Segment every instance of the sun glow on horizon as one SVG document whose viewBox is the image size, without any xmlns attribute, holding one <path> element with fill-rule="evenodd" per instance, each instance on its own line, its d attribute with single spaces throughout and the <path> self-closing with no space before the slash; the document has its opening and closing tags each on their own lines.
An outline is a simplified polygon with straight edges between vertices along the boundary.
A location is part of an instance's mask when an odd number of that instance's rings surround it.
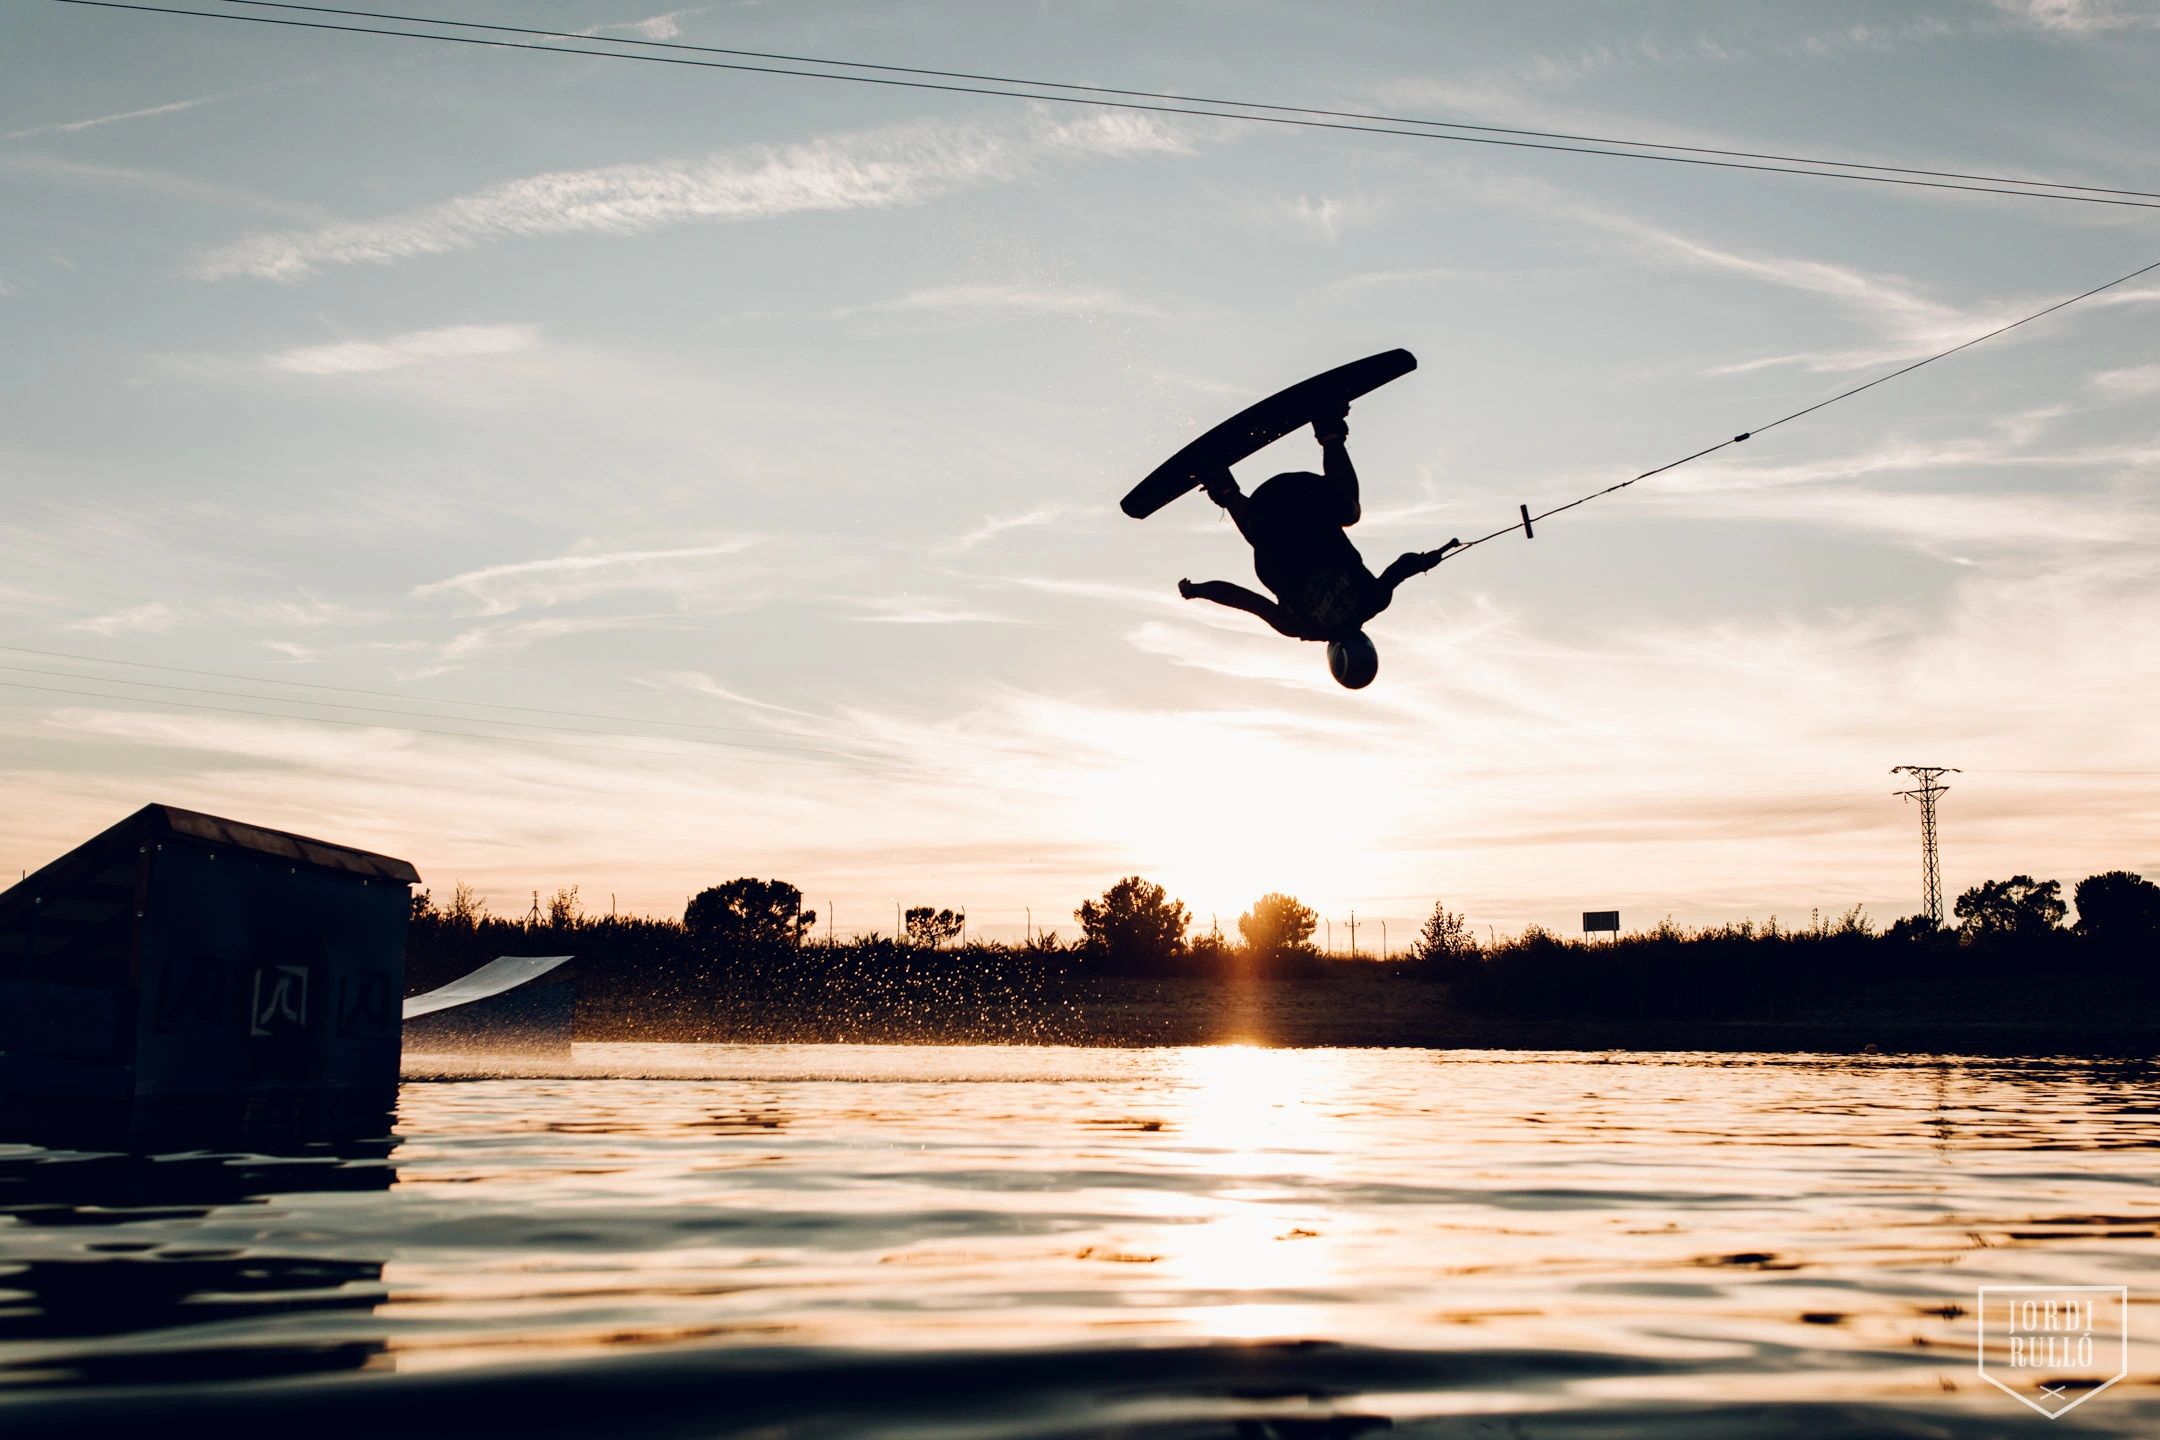
<svg viewBox="0 0 2160 1440">
<path fill-rule="evenodd" d="M 1206 933 L 1213 915 L 1233 940 L 1235 917 L 1270 889 L 1313 895 L 1354 894 L 1367 867 L 1366 848 L 1386 834 L 1393 795 L 1379 765 L 1362 754 L 1322 749 L 1301 738 L 1201 715 L 1138 716 L 1123 763 L 1095 772 L 1089 785 L 1072 795 L 1075 825 L 1144 858 L 1142 873 L 1189 906 L 1197 933 Z"/>
</svg>

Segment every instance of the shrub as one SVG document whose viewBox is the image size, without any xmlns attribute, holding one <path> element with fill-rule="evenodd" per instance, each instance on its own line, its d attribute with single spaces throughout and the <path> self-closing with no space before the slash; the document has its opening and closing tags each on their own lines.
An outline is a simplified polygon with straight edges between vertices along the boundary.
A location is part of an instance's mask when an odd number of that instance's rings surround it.
<svg viewBox="0 0 2160 1440">
<path fill-rule="evenodd" d="M 1158 973 L 1170 969 L 1185 951 L 1185 932 L 1191 920 L 1184 904 L 1170 899 L 1162 886 L 1131 875 L 1115 883 L 1098 901 L 1084 901 L 1074 914 L 1083 928 L 1083 944 L 1090 958 L 1112 973 Z"/>
<path fill-rule="evenodd" d="M 2074 899 L 2078 915 L 2076 931 L 2099 941 L 2113 943 L 2160 938 L 2160 886 L 2128 871 L 2111 871 L 2087 877 L 2075 886 Z"/>
<path fill-rule="evenodd" d="M 2058 929 L 2066 913 L 2058 881 L 2039 882 L 2022 873 L 2007 880 L 1982 882 L 1961 894 L 1953 906 L 1962 939 L 2029 938 Z"/>
<path fill-rule="evenodd" d="M 1240 916 L 1237 926 L 1248 954 L 1255 962 L 1264 965 L 1311 954 L 1311 938 L 1317 925 L 1316 913 L 1293 897 L 1272 891 L 1255 902 L 1251 910 Z"/>
</svg>

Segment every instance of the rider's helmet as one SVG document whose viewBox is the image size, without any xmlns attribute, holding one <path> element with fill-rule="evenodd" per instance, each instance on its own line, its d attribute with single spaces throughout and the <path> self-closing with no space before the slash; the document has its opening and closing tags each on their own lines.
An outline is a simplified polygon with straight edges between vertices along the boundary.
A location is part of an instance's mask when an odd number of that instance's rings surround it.
<svg viewBox="0 0 2160 1440">
<path fill-rule="evenodd" d="M 1326 649 L 1329 668 L 1334 679 L 1345 688 L 1360 689 L 1370 684 L 1377 674 L 1378 660 L 1376 646 L 1362 631 L 1353 631 L 1346 637 L 1328 641 Z"/>
</svg>

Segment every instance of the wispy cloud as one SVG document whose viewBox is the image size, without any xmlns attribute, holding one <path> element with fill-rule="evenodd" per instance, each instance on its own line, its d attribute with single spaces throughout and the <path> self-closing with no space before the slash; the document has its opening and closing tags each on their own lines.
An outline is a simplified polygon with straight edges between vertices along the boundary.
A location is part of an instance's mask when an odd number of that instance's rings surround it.
<svg viewBox="0 0 2160 1440">
<path fill-rule="evenodd" d="M 353 341 L 298 347 L 276 352 L 264 358 L 264 367 L 275 372 L 319 376 L 373 373 L 424 363 L 504 355 L 532 349 L 540 343 L 538 327 L 522 324 L 458 325 L 409 332 L 378 341 Z"/>
<path fill-rule="evenodd" d="M 321 220 L 320 209 L 170 172 L 69 160 L 32 150 L 0 150 L 0 169 L 66 182 L 110 189 L 134 190 L 222 208 L 259 210 L 307 223 Z"/>
<path fill-rule="evenodd" d="M 799 708 L 776 704 L 725 686 L 708 675 L 693 671 L 670 671 L 650 680 L 639 683 L 683 692 L 705 698 L 715 699 L 748 710 L 823 722 L 826 717 Z"/>
<path fill-rule="evenodd" d="M 389 263 L 468 249 L 514 237 L 578 234 L 632 235 L 692 221 L 744 221 L 800 214 L 914 206 L 974 186 L 1016 177 L 1050 154 L 1113 156 L 1181 151 L 1187 143 L 1162 124 L 1134 115 L 1059 122 L 1036 112 L 1016 127 L 916 121 L 792 145 L 739 147 L 688 161 L 654 162 L 543 174 L 502 183 L 385 218 L 253 235 L 198 256 L 192 270 L 201 279 L 250 277 L 291 282 L 329 266 Z"/>
<path fill-rule="evenodd" d="M 1909 360 L 1932 351 L 1972 339 L 2036 309 L 2057 295 L 1993 301 L 1986 309 L 1966 312 L 1958 319 L 1946 318 L 1939 326 L 1909 325 L 1895 330 L 1885 343 L 1832 350 L 1773 354 L 1704 368 L 1705 376 L 1744 374 L 1778 367 L 1799 366 L 1820 373 L 1845 373 Z M 2160 288 L 2124 288 L 2095 296 L 2081 303 L 2082 310 L 2160 304 Z"/>
<path fill-rule="evenodd" d="M 195 616 L 252 628 L 318 629 L 332 626 L 367 624 L 381 619 L 383 613 L 325 600 L 305 592 L 296 598 L 273 599 L 257 597 L 231 596 L 193 602 L 186 607 L 167 601 L 151 601 L 71 623 L 68 628 L 109 638 L 125 634 L 158 634 L 171 631 Z"/>
<path fill-rule="evenodd" d="M 507 620 L 490 618 L 482 623 L 469 625 L 445 637 L 372 642 L 366 648 L 405 658 L 394 673 L 401 683 L 433 678 L 458 670 L 470 662 L 515 653 L 550 641 L 621 631 L 659 631 L 682 625 L 681 615 L 638 613 L 577 616 L 543 616 Z"/>
<path fill-rule="evenodd" d="M 0 133 L 0 142 L 9 142 L 51 135 L 70 134 L 114 124 L 181 113 L 201 107 L 297 83 L 308 83 L 313 77 L 298 77 L 230 90 L 193 98 L 71 121 L 45 123 Z"/>
<path fill-rule="evenodd" d="M 1981 303 L 1956 303 L 1935 297 L 1920 283 L 1906 276 L 1802 256 L 1738 248 L 1586 201 L 1539 181 L 1514 180 L 1479 184 L 1479 192 L 1509 203 L 1535 207 L 1542 217 L 1569 220 L 1621 241 L 1645 260 L 1675 268 L 1723 275 L 1834 302 L 1870 326 L 1880 338 L 1842 348 L 1755 356 L 1705 367 L 1705 375 L 1744 374 L 1781 366 L 1798 366 L 1825 373 L 1843 373 L 1907 360 L 1966 341 L 2028 313 L 2060 295 L 1995 296 Z M 2095 297 L 2087 305 L 2131 306 L 2153 303 L 2160 295 L 2155 287 L 2127 287 Z"/>
<path fill-rule="evenodd" d="M 1996 8 L 2019 23 L 2056 34 L 2085 35 L 2125 30 L 2160 28 L 2160 10 L 2138 0 L 1995 0 Z"/>
<path fill-rule="evenodd" d="M 220 618 L 245 626 L 265 628 L 317 629 L 334 626 L 368 624 L 384 618 L 382 612 L 331 601 L 303 592 L 296 598 L 228 597 L 215 602 L 212 608 Z"/>
<path fill-rule="evenodd" d="M 68 628 L 108 637 L 126 634 L 154 634 L 170 630 L 180 623 L 183 612 L 164 601 L 151 601 L 110 613 L 75 622 Z"/>
<path fill-rule="evenodd" d="M 1812 58 L 1833 58 L 1857 52 L 1878 52 L 1945 39 L 1956 33 L 1956 27 L 1946 20 L 1930 16 L 1920 16 L 1901 22 L 1859 22 L 1803 37 L 1789 47 L 1792 53 Z"/>
<path fill-rule="evenodd" d="M 965 608 L 934 599 L 904 596 L 870 597 L 857 601 L 857 612 L 849 618 L 864 623 L 907 625 L 946 625 L 979 623 L 1008 624 L 1021 623 L 1012 617 L 992 612 Z"/>
<path fill-rule="evenodd" d="M 1967 434 L 1940 440 L 1894 439 L 1862 449 L 1783 464 L 1729 463 L 1661 476 L 1658 493 L 1682 493 L 1718 490 L 1793 488 L 1824 481 L 1848 481 L 1876 477 L 1993 470 L 2071 471 L 2082 468 L 2139 469 L 2160 463 L 2160 440 L 2048 448 L 2031 445 L 2053 412 L 2043 411 L 1999 420 L 1984 434 Z"/>
<path fill-rule="evenodd" d="M 1192 603 L 1181 599 L 1173 584 L 1137 585 L 1108 581 L 1080 580 L 1021 574 L 977 577 L 989 583 L 1042 593 L 1115 603 L 1138 609 L 1177 610 L 1186 608 Z"/>
<path fill-rule="evenodd" d="M 915 290 L 893 299 L 835 313 L 842 316 L 863 311 L 918 312 L 953 310 L 992 311 L 1082 317 L 1107 314 L 1158 315 L 1158 308 L 1102 288 L 1065 288 L 993 283 L 968 283 Z"/>
<path fill-rule="evenodd" d="M 490 654 L 520 650 L 548 640 L 626 629 L 641 629 L 674 623 L 675 617 L 660 615 L 627 615 L 619 616 L 543 617 L 467 628 L 433 648 L 444 665 Z"/>
<path fill-rule="evenodd" d="M 612 31 L 628 31 L 645 40 L 662 41 L 676 39 L 681 33 L 681 27 L 677 22 L 684 18 L 709 13 L 719 6 L 706 5 L 676 9 L 640 19 L 616 22 L 605 22 L 587 27 L 574 33 L 597 36 Z"/>
<path fill-rule="evenodd" d="M 2115 395 L 2128 396 L 2160 393 L 2160 365 L 2148 365 L 2101 372 L 2093 377 L 2095 387 Z"/>
<path fill-rule="evenodd" d="M 1785 58 L 1824 59 L 1860 52 L 1881 52 L 1942 39 L 1957 31 L 1952 23 L 1929 15 L 1902 20 L 1853 23 L 1789 39 L 1751 35 L 1744 40 L 1711 33 L 1667 37 L 1645 34 L 1627 41 L 1524 54 L 1501 64 L 1451 76 L 1418 75 L 1386 82 L 1376 92 L 1389 105 L 1425 104 L 1451 107 L 1457 118 L 1541 125 L 1545 128 L 1583 129 L 1607 122 L 1610 117 L 1557 110 L 1548 97 L 1605 77 L 1643 71 L 1737 66 Z M 1669 125 L 1651 135 L 1637 119 L 1633 124 L 1638 137 L 1681 143 L 1717 143 L 1699 136 L 1691 140 Z"/>
<path fill-rule="evenodd" d="M 1341 292 L 1386 285 L 1444 280 L 1489 279 L 1489 273 L 1462 266 L 1424 266 L 1367 271 L 1344 276 L 1327 282 L 1326 289 Z"/>
<path fill-rule="evenodd" d="M 2109 479 L 2139 476 L 2160 464 L 2160 440 L 2062 444 L 2057 432 L 2072 409 L 2058 405 L 2002 417 L 1980 432 L 1939 439 L 1894 438 L 1853 451 L 1779 464 L 1733 462 L 1672 473 L 1642 498 L 1664 510 L 1765 522 L 1799 522 L 1833 527 L 1944 559 L 1968 563 L 1971 556 L 2060 554 L 2064 559 L 2122 547 L 2147 548 L 2160 543 L 2160 513 L 2136 488 Z M 2046 488 L 2016 488 L 2020 471 L 2045 474 Z"/>
<path fill-rule="evenodd" d="M 460 595 L 478 604 L 481 615 L 504 615 L 529 606 L 552 606 L 608 594 L 680 588 L 685 582 L 698 583 L 705 562 L 741 553 L 754 543 L 745 537 L 715 543 L 675 548 L 565 555 L 485 567 L 419 585 L 412 590 L 412 596 Z"/>
<path fill-rule="evenodd" d="M 1746 51 L 1709 33 L 1672 40 L 1648 35 L 1628 42 L 1528 53 L 1503 64 L 1453 76 L 1402 78 L 1382 85 L 1381 94 L 1393 104 L 1418 103 L 1454 105 L 1471 112 L 1490 112 L 1496 105 L 1521 106 L 1529 94 L 1572 89 L 1595 77 L 1624 71 L 1727 64 L 1745 58 Z"/>
<path fill-rule="evenodd" d="M 1128 639 L 1139 651 L 1176 664 L 1227 678 L 1260 681 L 1320 695 L 1333 688 L 1319 645 L 1287 644 L 1263 628 L 1256 629 L 1248 616 L 1246 625 L 1172 624 L 1156 621 L 1142 622 L 1129 632 Z M 1193 619 L 1211 621 L 1219 616 L 1195 609 Z"/>
<path fill-rule="evenodd" d="M 1381 220 L 1387 207 L 1380 201 L 1362 192 L 1343 194 L 1300 194 L 1277 201 L 1260 220 L 1265 229 L 1279 230 L 1286 220 L 1292 231 L 1300 232 L 1322 245 L 1335 245 L 1350 232 L 1369 229 Z"/>
<path fill-rule="evenodd" d="M 1069 504 L 1047 503 L 1014 515 L 986 517 L 981 523 L 957 538 L 955 548 L 962 551 L 971 550 L 1002 535 L 1021 530 L 1050 526 L 1085 513 L 1082 507 Z"/>
<path fill-rule="evenodd" d="M 1622 239 L 1647 258 L 1684 268 L 1725 274 L 1835 301 L 1878 320 L 1901 339 L 1921 346 L 1966 337 L 1986 318 L 1926 296 L 1914 282 L 1899 276 L 1798 256 L 1740 251 L 1587 202 L 1561 199 L 1547 194 L 1543 203 L 1549 210 L 1557 204 L 1564 216 Z"/>
<path fill-rule="evenodd" d="M 1762 491 L 1697 492 L 1674 504 L 1690 512 L 1766 521 L 1811 523 L 1841 529 L 1944 559 L 1963 561 L 1974 555 L 2017 555 L 2029 558 L 2042 551 L 2084 553 L 2122 547 L 2148 551 L 2160 540 L 2160 516 L 2113 496 L 2067 496 L 2058 492 L 1958 493 L 1899 491 L 1844 485 L 1827 484 Z"/>
</svg>

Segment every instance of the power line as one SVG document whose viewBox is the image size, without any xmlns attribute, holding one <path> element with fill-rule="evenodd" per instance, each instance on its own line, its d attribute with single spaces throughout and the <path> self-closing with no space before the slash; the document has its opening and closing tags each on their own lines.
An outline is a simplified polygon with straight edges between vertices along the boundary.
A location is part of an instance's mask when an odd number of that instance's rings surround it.
<svg viewBox="0 0 2160 1440">
<path fill-rule="evenodd" d="M 1488 541 L 1521 529 L 1530 538 L 1536 523 L 1747 440 L 1766 431 L 1815 412 L 2003 334 L 2159 269 L 2159 260 L 2053 304 L 1966 341 L 1702 449 L 1533 516 L 1525 506 L 1519 507 L 1522 519 L 1468 542 L 1444 546 L 1448 559 Z"/>
<path fill-rule="evenodd" d="M 2047 769 L 1976 767 L 1973 773 L 1989 774 L 2114 777 L 2121 776 L 2160 776 L 2160 769 L 2140 768 L 2077 768 L 2073 769 L 2051 768 Z"/>
<path fill-rule="evenodd" d="M 1828 796 L 1817 796 L 1774 809 L 1742 816 L 1725 824 L 1697 832 L 1690 838 L 1697 841 L 1718 836 L 1737 838 L 1753 828 L 1783 820 L 1796 822 L 1824 819 L 1878 797 L 1878 792 L 1870 790 L 1862 792 L 1847 791 Z"/>
<path fill-rule="evenodd" d="M 651 736 L 629 732 L 561 726 L 540 722 L 438 714 L 434 712 L 363 705 L 349 702 L 237 692 L 163 682 L 85 675 L 69 671 L 0 664 L 0 671 L 96 683 L 164 690 L 231 699 L 247 699 L 291 706 L 307 706 L 395 716 L 514 727 L 566 734 L 654 740 L 769 753 L 806 755 L 832 759 L 863 759 L 827 749 L 766 745 L 709 739 L 695 736 Z"/>
<path fill-rule="evenodd" d="M 597 745 L 520 736 L 506 736 L 313 715 L 293 714 L 166 699 L 161 697 L 75 690 L 17 681 L 0 680 L 0 688 L 66 695 L 106 700 L 310 723 L 497 742 L 679 759 L 695 758 L 683 752 Z M 794 761 L 774 758 L 761 763 L 780 765 L 827 764 L 868 771 L 893 770 L 837 756 L 827 760 Z"/>
<path fill-rule="evenodd" d="M 769 728 L 712 725 L 699 722 L 683 722 L 602 712 L 583 712 L 462 699 L 429 697 L 400 692 L 379 690 L 173 666 L 0 644 L 0 653 L 23 654 L 85 663 L 181 674 L 252 684 L 275 685 L 439 705 L 489 709 L 509 712 L 617 722 L 763 736 L 776 733 Z M 439 718 L 474 719 L 481 717 L 444 717 Z"/>
<path fill-rule="evenodd" d="M 649 39 L 622 37 L 270 0 L 224 0 L 229 5 L 343 16 L 657 50 L 719 55 L 1023 87 L 1069 90 L 1083 93 L 1397 125 L 1425 127 L 1815 166 L 2160 199 L 2160 192 L 2006 176 L 1651 141 L 1350 110 L 1324 108 L 910 66 Z"/>
<path fill-rule="evenodd" d="M 765 74 L 937 92 L 1030 99 L 1049 103 L 1187 116 L 1289 127 L 1660 162 L 1718 169 L 1807 176 L 1880 184 L 2124 207 L 2160 209 L 2160 199 L 2126 198 L 2142 192 L 2071 193 L 2070 188 L 2049 190 L 1916 177 L 1921 173 L 1869 173 L 1709 157 L 1703 154 L 1662 153 L 1477 134 L 1444 133 L 1439 130 L 1306 117 L 1296 113 L 1258 113 L 1020 88 L 1004 88 L 884 75 L 850 74 L 730 61 L 405 30 L 137 3 L 127 0 L 51 0 L 58 4 L 313 30 L 403 38 L 503 50 L 534 51 L 735 72 Z M 2077 187 L 2080 192 L 2102 187 Z"/>
</svg>

